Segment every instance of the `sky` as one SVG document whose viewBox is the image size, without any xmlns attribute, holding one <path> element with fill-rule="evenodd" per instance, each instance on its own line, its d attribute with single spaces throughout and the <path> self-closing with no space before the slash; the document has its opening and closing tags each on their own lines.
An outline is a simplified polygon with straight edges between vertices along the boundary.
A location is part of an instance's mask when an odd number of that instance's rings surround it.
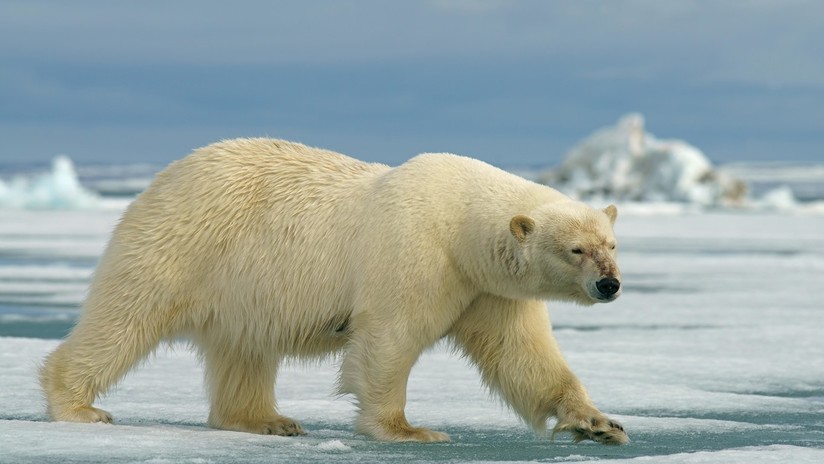
<svg viewBox="0 0 824 464">
<path fill-rule="evenodd" d="M 450 152 L 472 156 L 503 167 L 557 165 L 576 142 L 631 111 L 644 114 L 648 130 L 660 138 L 681 138 L 698 147 L 714 162 L 784 160 L 824 162 L 824 2 L 813 0 L 684 1 L 680 0 L 571 1 L 427 0 L 404 2 L 377 1 L 147 1 L 143 2 L 3 0 L 0 13 L 0 164 L 46 163 L 57 154 L 66 154 L 79 163 L 167 163 L 216 140 L 245 136 L 285 138 L 342 152 L 365 160 L 398 164 L 420 152 Z"/>
</svg>

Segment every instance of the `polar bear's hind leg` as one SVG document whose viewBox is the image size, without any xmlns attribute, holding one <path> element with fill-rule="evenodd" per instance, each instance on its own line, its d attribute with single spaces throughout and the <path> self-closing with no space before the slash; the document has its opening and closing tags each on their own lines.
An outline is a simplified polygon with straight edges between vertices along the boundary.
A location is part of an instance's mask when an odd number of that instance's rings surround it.
<svg viewBox="0 0 824 464">
<path fill-rule="evenodd" d="M 101 295 L 92 294 L 85 306 L 85 313 L 68 338 L 52 353 L 48 356 L 40 370 L 40 382 L 44 392 L 49 416 L 58 421 L 112 423 L 112 416 L 107 412 L 92 406 L 97 397 L 104 393 L 138 363 L 147 357 L 156 347 L 165 334 L 159 330 L 156 318 L 136 316 L 144 313 L 141 306 L 118 295 L 112 298 Z M 122 314 L 129 314 L 133 317 L 123 317 Z"/>
<path fill-rule="evenodd" d="M 280 359 L 270 352 L 249 347 L 228 346 L 211 341 L 201 348 L 205 362 L 207 384 L 211 401 L 211 407 L 208 422 L 211 427 L 222 429 L 269 435 L 294 436 L 306 434 L 297 421 L 281 415 L 277 411 L 274 391 L 276 374 Z"/>
</svg>

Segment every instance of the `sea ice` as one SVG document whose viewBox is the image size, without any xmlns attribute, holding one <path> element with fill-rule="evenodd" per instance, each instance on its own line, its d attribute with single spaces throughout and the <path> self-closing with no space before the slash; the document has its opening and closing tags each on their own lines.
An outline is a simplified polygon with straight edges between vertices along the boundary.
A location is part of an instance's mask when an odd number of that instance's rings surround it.
<svg viewBox="0 0 824 464">
<path fill-rule="evenodd" d="M 117 425 L 48 423 L 37 381 L 37 366 L 59 340 L 0 336 L 0 463 L 145 462 L 215 463 L 220 462 L 574 462 L 602 460 L 675 463 L 728 462 L 824 463 L 824 345 L 820 336 L 824 315 L 817 291 L 824 268 L 824 215 L 742 211 L 711 211 L 637 204 L 621 205 L 616 230 L 625 294 L 614 303 L 586 308 L 550 302 L 549 309 L 562 351 L 600 409 L 623 423 L 633 441 L 620 449 L 587 443 L 574 444 L 564 435 L 553 441 L 535 435 L 482 387 L 476 370 L 442 344 L 422 355 L 409 380 L 407 413 L 412 423 L 444 430 L 454 438 L 452 443 L 435 445 L 381 443 L 353 434 L 356 409 L 351 397 L 334 395 L 337 359 L 308 364 L 294 362 L 283 367 L 276 390 L 282 412 L 303 422 L 310 435 L 296 438 L 272 437 L 213 430 L 206 427 L 208 408 L 201 364 L 183 342 L 164 346 L 97 403 L 114 414 Z M 58 304 L 56 315 L 75 317 L 94 266 L 123 208 L 90 210 L 0 210 L 0 325 L 11 326 L 21 321 L 45 327 L 44 312 Z"/>
<path fill-rule="evenodd" d="M 32 177 L 17 176 L 7 183 L 0 180 L 0 208 L 37 209 L 87 209 L 99 206 L 100 196 L 84 188 L 80 183 L 72 161 L 66 155 L 61 155 L 54 158 L 50 172 Z"/>
<path fill-rule="evenodd" d="M 739 205 L 746 197 L 746 185 L 714 168 L 707 157 L 698 149 L 680 140 L 660 140 L 644 130 L 644 117 L 639 114 L 630 114 L 621 118 L 617 125 L 598 130 L 570 150 L 561 166 L 543 174 L 539 180 L 555 187 L 576 198 L 587 199 L 599 198 L 620 201 L 682 202 L 703 205 Z"/>
</svg>

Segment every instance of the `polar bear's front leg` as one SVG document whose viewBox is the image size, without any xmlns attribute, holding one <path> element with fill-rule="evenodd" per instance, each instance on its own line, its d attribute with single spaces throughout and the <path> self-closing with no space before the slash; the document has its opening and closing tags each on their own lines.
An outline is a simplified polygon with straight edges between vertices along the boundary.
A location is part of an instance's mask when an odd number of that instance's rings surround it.
<svg viewBox="0 0 824 464">
<path fill-rule="evenodd" d="M 362 314 L 353 318 L 351 335 L 341 369 L 341 392 L 354 394 L 358 400 L 359 414 L 356 425 L 357 432 L 380 440 L 391 441 L 438 442 L 449 441 L 449 436 L 444 433 L 410 425 L 405 416 L 406 392 L 409 373 L 422 351 L 437 339 L 427 340 L 422 335 L 423 330 L 414 333 L 404 330 L 407 326 L 397 321 L 379 320 Z"/>
<path fill-rule="evenodd" d="M 552 335 L 547 312 L 543 302 L 514 300 L 485 295 L 475 300 L 453 327 L 450 337 L 479 368 L 486 384 L 501 395 L 525 421 L 538 431 L 545 431 L 548 418 L 554 415 L 559 420 L 552 434 L 562 431 L 572 432 L 576 441 L 587 439 L 606 444 L 624 444 L 629 440 L 621 425 L 600 413 L 591 402 L 584 387 L 568 367 Z"/>
</svg>

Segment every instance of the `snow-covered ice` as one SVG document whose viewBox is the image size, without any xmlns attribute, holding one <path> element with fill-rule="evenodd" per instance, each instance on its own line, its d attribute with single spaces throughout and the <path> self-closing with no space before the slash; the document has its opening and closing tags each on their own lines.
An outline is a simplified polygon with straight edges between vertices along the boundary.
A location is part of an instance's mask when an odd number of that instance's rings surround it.
<svg viewBox="0 0 824 464">
<path fill-rule="evenodd" d="M 7 182 L 0 180 L 0 207 L 27 209 L 85 209 L 97 207 L 100 201 L 100 197 L 87 189 L 80 184 L 74 165 L 70 158 L 63 154 L 54 158 L 51 171 L 33 177 L 17 176 Z"/>
<path fill-rule="evenodd" d="M 451 433 L 452 443 L 432 445 L 379 443 L 353 434 L 354 408 L 349 397 L 334 396 L 336 361 L 286 367 L 280 377 L 277 394 L 283 412 L 302 421 L 311 434 L 297 438 L 269 437 L 207 429 L 207 405 L 199 362 L 183 343 L 163 347 L 98 403 L 114 415 L 118 425 L 48 423 L 36 381 L 36 366 L 58 342 L 46 328 L 55 320 L 65 329 L 74 317 L 97 258 L 119 214 L 119 210 L 47 211 L 0 210 L 0 335 L 0 397 L 0 463 L 11 462 L 353 462 L 436 462 L 572 462 L 602 460 L 675 463 L 730 462 L 824 463 L 824 344 L 821 340 L 824 310 L 818 291 L 824 271 L 824 215 L 769 212 L 689 212 L 637 206 L 622 208 L 616 226 L 626 293 L 615 303 L 585 308 L 553 303 L 549 305 L 557 337 L 568 360 L 600 408 L 626 425 L 632 442 L 618 449 L 588 443 L 574 444 L 564 435 L 553 442 L 533 434 L 483 389 L 475 370 L 443 345 L 425 354 L 410 377 L 408 413 L 411 421 Z M 25 321 L 30 338 L 14 336 Z"/>
<path fill-rule="evenodd" d="M 616 125 L 600 129 L 582 141 L 570 150 L 562 165 L 543 174 L 540 180 L 580 199 L 607 198 L 622 201 L 671 201 L 706 205 L 733 205 L 742 203 L 746 195 L 746 184 L 714 168 L 708 158 L 697 148 L 683 141 L 659 139 L 645 131 L 643 115 L 630 114 L 621 118 Z"/>
<path fill-rule="evenodd" d="M 702 207 L 710 189 L 689 201 L 620 202 L 616 230 L 626 293 L 615 303 L 586 308 L 550 303 L 550 312 L 562 350 L 601 410 L 625 423 L 632 441 L 627 447 L 613 448 L 588 443 L 574 444 L 563 435 L 553 442 L 534 435 L 481 387 L 477 373 L 445 345 L 427 352 L 412 372 L 407 412 L 412 422 L 451 433 L 452 443 L 432 445 L 379 443 L 353 434 L 354 407 L 349 397 L 335 397 L 336 361 L 286 367 L 279 378 L 278 397 L 283 412 L 302 421 L 311 434 L 297 438 L 270 437 L 212 430 L 205 426 L 208 411 L 199 362 L 183 342 L 164 347 L 98 403 L 113 414 L 118 425 L 49 423 L 36 381 L 36 367 L 75 321 L 97 260 L 129 198 L 113 199 L 70 187 L 78 180 L 75 172 L 64 164 L 43 175 L 5 179 L 0 191 L 0 463 L 138 462 L 143 463 L 294 462 L 583 462 L 599 460 L 667 463 L 744 462 L 824 463 L 824 305 L 819 294 L 824 265 L 824 205 L 795 201 L 795 195 L 776 189 L 784 182 L 802 186 L 809 200 L 821 199 L 821 170 L 792 166 L 773 169 L 738 166 L 729 172 L 766 186 L 748 208 L 729 210 Z M 144 184 L 140 177 L 149 167 L 126 168 L 127 187 L 104 184 L 122 174 L 103 168 L 89 173 L 117 194 Z M 657 190 L 661 185 L 688 185 L 671 180 L 648 184 L 642 199 L 673 200 Z M 59 195 L 50 201 L 23 202 L 28 198 L 47 198 L 42 191 Z M 644 143 L 659 143 L 647 134 Z"/>
</svg>

